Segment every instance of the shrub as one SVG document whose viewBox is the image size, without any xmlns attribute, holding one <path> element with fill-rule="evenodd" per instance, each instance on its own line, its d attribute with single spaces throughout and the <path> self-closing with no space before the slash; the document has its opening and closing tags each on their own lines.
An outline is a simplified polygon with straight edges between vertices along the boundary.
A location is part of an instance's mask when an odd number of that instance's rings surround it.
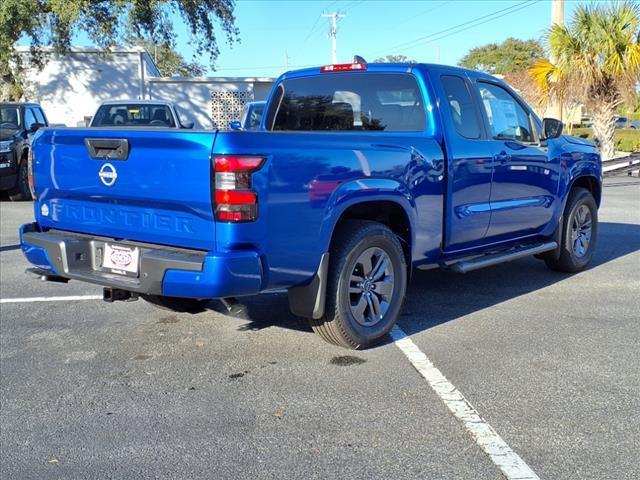
<svg viewBox="0 0 640 480">
<path fill-rule="evenodd" d="M 640 152 L 640 130 L 634 129 L 616 129 L 614 138 L 616 150 L 627 152 Z M 572 135 L 591 140 L 593 140 L 593 131 L 589 128 L 574 128 L 572 134 Z"/>
</svg>

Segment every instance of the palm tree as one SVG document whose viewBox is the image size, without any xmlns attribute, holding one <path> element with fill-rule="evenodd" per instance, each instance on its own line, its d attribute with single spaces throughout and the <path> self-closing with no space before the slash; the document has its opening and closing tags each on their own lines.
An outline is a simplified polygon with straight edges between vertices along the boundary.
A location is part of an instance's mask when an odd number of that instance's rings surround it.
<svg viewBox="0 0 640 480">
<path fill-rule="evenodd" d="M 565 26 L 553 25 L 546 34 L 546 41 L 549 52 L 555 60 L 554 65 L 548 60 L 539 60 L 530 67 L 529 71 L 545 98 L 555 97 L 560 101 L 579 101 L 593 112 L 593 134 L 600 144 L 603 159 L 613 158 L 615 146 L 614 139 L 616 110 L 624 101 L 635 102 L 636 88 L 640 79 L 640 7 L 636 1 L 600 3 L 577 7 L 569 23 Z"/>
</svg>

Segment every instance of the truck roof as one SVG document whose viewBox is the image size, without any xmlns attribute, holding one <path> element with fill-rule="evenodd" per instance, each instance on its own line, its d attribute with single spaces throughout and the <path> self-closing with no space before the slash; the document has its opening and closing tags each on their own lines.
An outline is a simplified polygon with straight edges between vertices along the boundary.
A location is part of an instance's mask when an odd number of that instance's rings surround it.
<svg viewBox="0 0 640 480">
<path fill-rule="evenodd" d="M 34 106 L 39 107 L 41 106 L 37 103 L 31 102 L 0 102 L 0 106 Z"/>
<path fill-rule="evenodd" d="M 156 105 L 160 104 L 167 105 L 172 105 L 174 102 L 163 100 L 154 100 L 124 99 L 117 100 L 109 100 L 101 102 L 101 105 L 124 104 L 128 103 Z"/>
<path fill-rule="evenodd" d="M 443 68 L 452 71 L 457 71 L 460 73 L 464 73 L 476 78 L 484 78 L 496 80 L 496 77 L 481 71 L 474 70 L 461 67 L 429 63 L 366 63 L 367 68 L 366 71 L 385 72 L 409 72 L 416 68 L 427 70 L 435 68 L 441 69 Z M 316 66 L 303 69 L 290 71 L 283 74 L 280 79 L 289 78 L 293 78 L 321 74 L 320 70 L 323 66 Z"/>
</svg>

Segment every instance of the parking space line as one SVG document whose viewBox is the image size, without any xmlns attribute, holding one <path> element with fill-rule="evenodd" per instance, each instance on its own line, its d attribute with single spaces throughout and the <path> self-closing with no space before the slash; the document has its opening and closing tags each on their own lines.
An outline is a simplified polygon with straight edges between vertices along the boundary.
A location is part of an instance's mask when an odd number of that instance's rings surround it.
<svg viewBox="0 0 640 480">
<path fill-rule="evenodd" d="M 18 298 L 12 298 L 0 299 L 0 304 L 11 303 L 19 303 L 42 302 L 68 301 L 91 300 L 96 300 L 104 298 L 102 295 L 80 295 L 78 296 L 64 296 L 42 297 Z"/>
<path fill-rule="evenodd" d="M 509 480 L 540 480 L 533 470 L 506 443 L 485 420 L 481 417 L 477 411 L 466 399 L 462 394 L 442 373 L 417 346 L 401 328 L 396 325 L 390 332 L 395 344 L 407 358 L 416 370 L 422 375 L 433 390 L 457 419 L 461 421 L 465 429 L 472 436 L 475 441 Z"/>
</svg>

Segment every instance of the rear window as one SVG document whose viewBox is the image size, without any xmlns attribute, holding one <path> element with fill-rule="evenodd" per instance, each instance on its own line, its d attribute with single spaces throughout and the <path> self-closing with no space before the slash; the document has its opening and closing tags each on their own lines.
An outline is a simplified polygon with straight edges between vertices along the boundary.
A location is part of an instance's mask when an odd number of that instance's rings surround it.
<svg viewBox="0 0 640 480">
<path fill-rule="evenodd" d="M 98 110 L 92 124 L 93 127 L 119 126 L 140 126 L 163 127 L 175 127 L 173 116 L 168 106 L 164 105 L 134 104 L 110 104 L 108 105 L 102 105 Z"/>
<path fill-rule="evenodd" d="M 279 106 L 275 101 L 272 108 L 278 108 L 273 124 L 272 130 L 291 131 L 375 131 L 418 132 L 426 130 L 426 117 L 421 92 L 414 77 L 406 74 L 343 73 L 339 73 L 284 80 L 280 85 L 282 96 Z"/>
<path fill-rule="evenodd" d="M 446 94 L 453 123 L 456 130 L 461 136 L 470 139 L 476 139 L 480 138 L 480 124 L 476 112 L 475 106 L 470 93 L 464 81 L 461 77 L 450 75 L 442 75 L 441 81 Z"/>
</svg>

